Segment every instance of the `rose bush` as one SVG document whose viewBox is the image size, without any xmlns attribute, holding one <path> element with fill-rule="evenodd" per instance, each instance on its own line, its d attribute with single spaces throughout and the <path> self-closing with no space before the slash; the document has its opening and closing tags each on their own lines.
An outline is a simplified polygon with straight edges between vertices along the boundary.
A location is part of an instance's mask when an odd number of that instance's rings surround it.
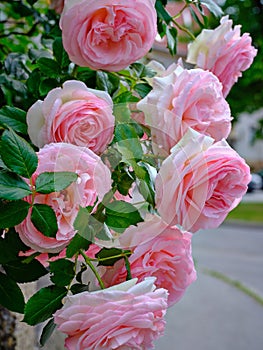
<svg viewBox="0 0 263 350">
<path fill-rule="evenodd" d="M 245 32 L 241 37 L 240 32 L 241 26 L 235 26 L 233 30 L 232 27 L 233 21 L 228 19 L 228 16 L 224 16 L 221 20 L 219 26 L 213 30 L 205 29 L 199 34 L 194 42 L 189 45 L 187 58 L 187 62 L 194 64 L 198 67 L 213 72 L 223 84 L 223 92 L 224 96 L 227 96 L 232 86 L 237 82 L 238 78 L 242 76 L 242 72 L 248 69 L 252 63 L 257 51 L 251 44 L 252 40 L 249 34 Z"/>
<path fill-rule="evenodd" d="M 214 143 L 213 139 L 190 129 L 178 144 L 173 148 L 170 156 L 165 159 L 156 178 L 156 205 L 157 209 L 164 221 L 170 225 L 174 225 L 178 224 L 190 232 L 194 232 L 200 229 L 214 228 L 219 226 L 226 217 L 230 210 L 237 206 L 240 201 L 247 190 L 247 186 L 251 179 L 249 168 L 243 159 L 223 140 Z"/>
<path fill-rule="evenodd" d="M 69 350 L 100 349 L 152 349 L 156 339 L 164 333 L 166 309 L 180 300 L 188 286 L 197 278 L 191 251 L 192 234 L 198 230 L 218 226 L 245 194 L 250 177 L 249 169 L 245 162 L 225 141 L 231 129 L 231 112 L 224 97 L 239 74 L 252 62 L 255 51 L 247 34 L 240 37 L 239 27 L 231 28 L 232 22 L 224 17 L 218 29 L 202 33 L 190 47 L 188 59 L 198 66 L 191 69 L 180 59 L 167 68 L 155 61 L 148 62 L 155 49 L 148 56 L 157 32 L 165 40 L 172 56 L 176 53 L 177 27 L 194 41 L 194 36 L 189 27 L 185 28 L 179 17 L 192 14 L 197 24 L 207 24 L 203 5 L 216 16 L 222 15 L 219 6 L 210 0 L 185 1 L 177 15 L 171 15 L 163 0 L 78 0 L 52 1 L 20 0 L 0 3 L 1 20 L 0 35 L 1 44 L 0 87 L 0 212 L 0 304 L 12 311 L 24 314 L 23 321 L 32 326 L 44 323 L 39 342 L 44 346 L 55 327 L 67 336 L 65 345 Z M 25 300 L 20 284 L 36 281 L 46 274 L 49 278 L 47 285 L 35 283 L 37 290 Z M 206 37 L 210 40 L 204 54 L 197 53 Z M 209 66 L 198 68 L 204 61 Z"/>
<path fill-rule="evenodd" d="M 125 0 L 112 1 L 114 0 L 92 0 L 88 2 L 84 0 L 77 2 L 73 0 L 68 0 L 65 4 L 61 17 L 60 24 L 62 31 L 63 44 L 71 60 L 78 65 L 95 69 L 101 69 L 111 71 L 118 71 L 125 68 L 130 64 L 143 57 L 150 49 L 154 41 L 157 31 L 156 21 L 157 19 L 154 7 L 155 0 L 136 0 L 128 2 Z"/>
<path fill-rule="evenodd" d="M 80 207 L 85 207 L 89 205 L 93 205 L 98 197 L 101 201 L 103 196 L 111 189 L 111 182 L 110 173 L 107 167 L 102 163 L 101 159 L 90 150 L 86 148 L 64 143 L 57 143 L 47 145 L 38 151 L 38 166 L 32 178 L 34 183 L 40 173 L 50 171 L 68 171 L 77 173 L 78 177 L 77 181 L 73 183 L 66 189 L 59 192 L 53 192 L 49 194 L 43 194 L 37 193 L 34 199 L 35 203 L 49 205 L 55 212 L 58 225 L 58 230 L 55 237 L 48 237 L 42 234 L 33 224 L 30 218 L 31 210 L 25 220 L 20 224 L 15 227 L 22 241 L 37 252 L 59 252 L 66 246 L 76 233 L 73 224 Z M 26 201 L 31 202 L 32 198 L 30 196 Z"/>
<path fill-rule="evenodd" d="M 114 123 L 115 119 L 112 113 L 113 104 L 110 96 L 105 92 L 87 88 L 83 82 L 75 81 L 71 80 L 64 83 L 61 88 L 54 89 L 49 92 L 43 101 L 39 100 L 32 105 L 27 112 L 28 133 L 33 143 L 40 148 L 48 143 L 57 142 L 65 142 L 77 145 L 87 147 L 97 154 L 102 153 L 113 138 Z"/>
<path fill-rule="evenodd" d="M 137 279 L 133 279 L 129 281 L 101 291 L 91 293 L 87 292 L 67 297 L 66 301 L 62 309 L 55 313 L 55 322 L 58 326 L 58 330 L 68 335 L 65 345 L 68 350 L 101 349 L 139 349 L 137 350 L 153 348 L 153 340 L 157 339 L 164 331 L 165 322 L 164 317 L 167 306 L 167 291 L 164 289 L 156 289 L 154 282 L 155 278 L 148 278 L 141 282 L 136 284 Z"/>
<path fill-rule="evenodd" d="M 212 73 L 198 69 L 187 70 L 178 65 L 175 67 L 168 67 L 167 73 L 163 73 L 163 77 L 153 78 L 153 89 L 148 95 L 137 104 L 138 108 L 144 112 L 146 125 L 150 126 L 154 153 L 168 155 L 171 149 L 183 136 L 190 127 L 201 133 L 212 137 L 217 141 L 228 136 L 231 128 L 231 118 L 229 105 L 224 98 L 222 92 L 222 85 Z"/>
</svg>

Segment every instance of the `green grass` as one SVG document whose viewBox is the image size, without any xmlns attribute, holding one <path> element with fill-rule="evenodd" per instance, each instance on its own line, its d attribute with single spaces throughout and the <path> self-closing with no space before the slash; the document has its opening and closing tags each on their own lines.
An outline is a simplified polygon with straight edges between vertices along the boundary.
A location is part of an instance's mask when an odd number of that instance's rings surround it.
<svg viewBox="0 0 263 350">
<path fill-rule="evenodd" d="M 241 202 L 237 207 L 230 212 L 226 220 L 237 220 L 249 222 L 263 223 L 263 203 L 259 203 Z"/>
</svg>

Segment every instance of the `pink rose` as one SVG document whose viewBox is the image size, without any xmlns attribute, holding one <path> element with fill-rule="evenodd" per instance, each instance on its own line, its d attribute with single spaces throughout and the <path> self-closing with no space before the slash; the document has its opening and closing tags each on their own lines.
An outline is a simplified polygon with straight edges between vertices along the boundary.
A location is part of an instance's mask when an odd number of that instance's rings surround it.
<svg viewBox="0 0 263 350">
<path fill-rule="evenodd" d="M 101 69 L 111 71 L 118 71 L 126 67 L 130 64 L 143 57 L 150 49 L 154 41 L 157 31 L 157 16 L 154 6 L 155 0 L 135 0 L 131 1 L 123 0 L 84 0 L 76 2 L 75 0 L 68 0 L 65 4 L 60 23 L 62 31 L 62 38 L 64 47 L 72 61 L 78 65 L 90 67 L 95 70 Z"/>
<path fill-rule="evenodd" d="M 129 258 L 132 276 L 137 278 L 141 282 L 145 277 L 152 276 L 156 277 L 155 285 L 159 288 L 163 288 L 167 289 L 169 293 L 168 300 L 168 307 L 179 301 L 185 292 L 187 287 L 196 279 L 196 273 L 191 253 L 191 234 L 180 230 L 175 226 L 171 227 L 166 224 L 158 217 L 154 215 L 153 220 L 149 220 L 127 229 L 120 237 L 120 241 L 131 241 L 136 246 L 132 250 L 132 254 Z M 113 267 L 107 268 L 102 278 L 107 287 L 113 285 L 126 281 L 127 273 L 123 259 L 116 262 Z M 128 246 L 123 247 L 127 249 L 132 249 Z M 157 229 L 157 221 L 159 225 Z"/>
<path fill-rule="evenodd" d="M 188 47 L 188 51 L 187 62 L 194 64 L 198 67 L 209 70 L 215 74 L 223 84 L 223 93 L 226 98 L 233 85 L 237 82 L 238 78 L 242 76 L 242 72 L 248 69 L 252 63 L 257 51 L 251 44 L 251 38 L 249 34 L 245 33 L 240 37 L 240 25 L 235 26 L 232 30 L 232 20 L 229 20 L 227 15 L 221 19 L 220 24 L 216 29 L 212 30 L 204 29 Z"/>
<path fill-rule="evenodd" d="M 94 204 L 97 197 L 101 200 L 111 187 L 111 177 L 110 172 L 106 166 L 102 163 L 101 159 L 90 150 L 86 148 L 64 143 L 57 143 L 47 145 L 38 152 L 38 166 L 36 171 L 33 175 L 33 183 L 40 173 L 51 171 L 51 172 L 68 171 L 78 173 L 78 179 L 63 191 L 46 194 L 41 194 L 37 193 L 33 203 L 45 204 L 51 206 L 57 216 L 58 230 L 55 238 L 51 237 L 47 237 L 37 230 L 30 220 L 31 209 L 25 220 L 15 228 L 22 241 L 27 245 L 33 249 L 40 252 L 59 252 L 66 246 L 75 234 L 75 230 L 73 224 L 80 207 L 85 207 Z M 29 203 L 32 198 L 28 198 Z"/>
<path fill-rule="evenodd" d="M 132 350 L 152 349 L 154 340 L 163 335 L 165 324 L 164 316 L 167 308 L 167 291 L 164 289 L 155 289 L 154 278 L 149 278 L 140 283 L 136 284 L 137 279 L 133 279 L 113 287 L 95 292 L 85 292 L 67 297 L 64 306 L 54 314 L 54 321 L 58 326 L 58 330 L 68 335 L 65 345 L 68 350 L 104 350 L 114 349 L 123 350 L 134 349 Z"/>
<path fill-rule="evenodd" d="M 247 192 L 247 186 L 251 178 L 249 168 L 241 157 L 229 146 L 225 140 L 214 143 L 214 140 L 209 137 L 200 134 L 190 129 L 178 145 L 173 148 L 170 156 L 165 159 L 156 178 L 156 206 L 163 220 L 167 223 L 171 225 L 179 224 L 186 230 L 194 232 L 200 229 L 215 228 L 221 224 L 229 212 L 241 201 L 242 197 Z"/>
<path fill-rule="evenodd" d="M 66 81 L 61 88 L 55 88 L 48 93 L 43 102 L 39 100 L 31 106 L 27 113 L 28 134 L 34 144 L 40 148 L 48 143 L 55 142 L 65 142 L 81 146 L 88 147 L 94 152 L 98 154 L 102 153 L 113 138 L 114 125 L 115 119 L 112 113 L 113 105 L 111 98 L 106 92 L 88 88 L 83 82 L 71 80 L 73 81 Z"/>
<path fill-rule="evenodd" d="M 169 75 L 161 77 L 157 77 L 153 79 L 153 89 L 148 95 L 137 104 L 138 108 L 144 112 L 146 125 L 150 125 L 154 153 L 166 156 L 170 153 L 170 149 L 178 142 L 190 127 L 201 133 L 212 137 L 217 141 L 228 136 L 231 128 L 231 118 L 229 105 L 224 98 L 222 92 L 222 85 L 217 78 L 210 72 L 199 69 L 184 70 L 179 64 L 172 70 L 168 68 Z"/>
<path fill-rule="evenodd" d="M 64 0 L 51 0 L 50 7 L 52 9 L 59 14 L 61 14 L 63 10 L 64 4 Z"/>
</svg>

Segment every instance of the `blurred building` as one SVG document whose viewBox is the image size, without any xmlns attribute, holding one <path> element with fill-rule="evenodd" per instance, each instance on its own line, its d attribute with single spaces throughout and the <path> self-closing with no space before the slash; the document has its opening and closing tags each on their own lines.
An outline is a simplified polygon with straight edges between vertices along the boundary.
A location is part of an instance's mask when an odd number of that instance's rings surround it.
<svg viewBox="0 0 263 350">
<path fill-rule="evenodd" d="M 255 133 L 258 127 L 258 121 L 263 119 L 263 107 L 257 111 L 250 114 L 246 112 L 239 115 L 238 122 L 234 125 L 233 129 L 229 138 L 230 143 L 235 149 L 247 162 L 250 166 L 253 171 L 258 171 L 263 169 L 263 140 L 254 139 Z"/>
</svg>

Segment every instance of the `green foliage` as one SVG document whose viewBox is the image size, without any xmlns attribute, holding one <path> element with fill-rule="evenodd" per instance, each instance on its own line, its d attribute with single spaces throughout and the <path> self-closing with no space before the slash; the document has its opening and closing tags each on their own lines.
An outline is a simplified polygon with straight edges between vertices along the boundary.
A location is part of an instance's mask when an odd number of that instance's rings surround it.
<svg viewBox="0 0 263 350">
<path fill-rule="evenodd" d="M 38 160 L 37 156 L 33 149 L 24 139 L 19 136 L 11 129 L 5 130 L 2 136 L 1 143 L 0 154 L 3 161 L 8 168 L 19 175 L 24 176 L 22 177 L 30 178 L 37 168 Z"/>
<path fill-rule="evenodd" d="M 5 106 L 0 109 L 0 125 L 5 128 L 6 127 L 12 128 L 15 132 L 25 134 L 27 133 L 26 117 L 26 113 L 22 110 L 14 107 L 9 106 Z"/>
<path fill-rule="evenodd" d="M 21 200 L 16 200 L 18 201 L 6 202 L 0 202 L 0 210 L 1 214 L 0 221 L 0 228 L 4 228 L 3 229 L 12 227 L 17 225 L 23 221 L 26 217 L 27 216 L 30 205 L 28 202 Z"/>
<path fill-rule="evenodd" d="M 3 268 L 8 276 L 18 283 L 25 283 L 32 282 L 37 280 L 41 277 L 47 274 L 48 272 L 40 262 L 36 260 L 33 260 L 28 263 L 24 262 L 25 258 L 21 257 L 16 260 L 12 261 L 11 261 L 5 264 L 3 264 Z"/>
<path fill-rule="evenodd" d="M 20 251 L 25 251 L 29 249 L 29 248 L 24 245 L 20 239 L 18 234 L 16 233 L 14 229 L 11 229 L 6 233 L 4 238 L 0 237 L 0 252 L 1 250 L 0 259 L 0 264 L 4 265 L 9 263 L 18 259 L 18 255 Z"/>
<path fill-rule="evenodd" d="M 84 282 L 83 274 L 87 269 L 91 269 L 103 287 L 93 263 L 105 266 L 111 266 L 122 258 L 127 271 L 127 279 L 132 278 L 128 258 L 132 252 L 114 248 L 102 248 L 95 256 L 89 257 L 87 251 L 93 242 L 97 240 L 110 241 L 128 228 L 143 221 L 141 210 L 127 201 L 119 200 L 116 191 L 123 196 L 129 196 L 130 190 L 135 184 L 143 200 L 143 208 L 147 207 L 151 213 L 155 206 L 155 173 L 160 163 L 151 152 L 150 139 L 142 139 L 146 133 L 150 136 L 149 130 L 132 119 L 136 102 L 148 95 L 152 88 L 152 79 L 157 73 L 146 65 L 144 61 L 136 62 L 118 72 L 95 71 L 86 67 L 80 67 L 71 62 L 63 46 L 59 22 L 60 16 L 48 8 L 46 0 L 16 0 L 0 2 L 0 131 L 1 135 L 0 156 L 0 209 L 1 213 L 0 224 L 0 262 L 2 271 L 0 275 L 0 303 L 13 311 L 25 313 L 24 321 L 33 326 L 48 319 L 41 336 L 40 342 L 43 346 L 55 328 L 52 316 L 56 310 L 62 307 L 62 300 L 70 290 L 73 294 L 89 291 L 89 285 Z M 41 253 L 36 252 L 24 257 L 21 253 L 31 249 L 23 244 L 14 228 L 29 215 L 35 228 L 46 237 L 55 238 L 58 230 L 57 216 L 51 206 L 37 203 L 37 195 L 43 197 L 52 193 L 66 190 L 70 185 L 79 180 L 77 174 L 72 172 L 44 172 L 40 174 L 35 173 L 38 165 L 37 148 L 30 145 L 27 130 L 26 115 L 30 106 L 38 100 L 43 100 L 52 89 L 62 86 L 65 81 L 74 79 L 84 82 L 89 88 L 105 91 L 111 95 L 114 105 L 115 126 L 113 141 L 101 157 L 112 171 L 112 188 L 101 201 L 97 198 L 93 206 L 79 209 L 73 225 L 75 234 L 66 247 L 66 258 L 46 262 L 50 265 L 46 268 L 34 258 Z M 194 38 L 190 29 L 179 24 L 177 20 L 187 8 L 197 26 L 196 32 L 208 26 L 207 9 L 214 15 L 209 21 L 211 26 L 216 25 L 218 21 L 215 17 L 223 15 L 220 7 L 212 0 L 184 0 L 182 9 L 174 17 L 166 10 L 167 0 L 156 0 L 157 22 L 159 35 L 165 38 L 171 55 L 176 55 L 178 41 L 182 32 L 186 41 Z M 258 89 L 262 81 L 262 60 L 257 58 L 252 75 L 245 75 L 240 84 L 249 87 L 254 86 L 254 97 L 237 98 L 231 93 L 228 98 L 235 113 L 246 102 L 248 110 L 251 106 L 244 100 L 253 101 L 253 108 L 262 102 L 262 90 Z M 26 283 L 36 280 L 48 273 L 52 284 L 36 292 L 25 304 L 23 295 L 17 283 Z M 251 19 L 252 31 L 244 25 L 243 30 L 251 32 L 258 48 L 262 47 L 262 39 L 258 38 L 262 30 L 262 24 Z M 239 10 L 232 13 L 235 21 L 240 22 L 242 8 L 257 1 L 243 0 Z M 227 0 L 224 6 L 226 10 L 232 7 L 237 8 L 233 0 Z M 81 267 L 78 261 L 79 255 L 82 257 Z M 253 8 L 263 9 L 258 3 Z M 57 258 L 59 253 L 48 254 Z M 258 58 L 263 56 L 260 49 Z"/>
<path fill-rule="evenodd" d="M 113 266 L 118 260 L 123 259 L 124 256 L 122 251 L 121 249 L 113 248 L 103 248 L 96 254 L 96 258 L 100 259 L 99 260 L 99 265 L 106 266 Z"/>
<path fill-rule="evenodd" d="M 19 313 L 23 313 L 25 304 L 23 294 L 21 290 L 14 280 L 9 277 L 6 275 L 0 272 L 0 304 L 11 311 L 17 312 Z"/>
<path fill-rule="evenodd" d="M 250 33 L 253 44 L 258 50 L 258 52 L 251 67 L 243 73 L 243 75 L 233 87 L 230 92 L 227 98 L 230 105 L 233 116 L 237 119 L 239 114 L 245 111 L 252 112 L 262 107 L 263 95 L 263 77 L 262 73 L 263 67 L 263 41 L 262 37 L 263 27 L 263 23 L 262 19 L 263 13 L 263 4 L 258 0 L 246 0 L 242 1 L 234 0 L 226 0 L 222 6 L 224 13 L 229 15 L 235 25 L 242 25 L 241 29 L 242 33 Z"/>
<path fill-rule="evenodd" d="M 135 225 L 138 223 L 143 221 L 143 220 L 138 210 L 131 204 L 127 202 L 123 201 L 116 201 L 109 203 L 106 208 L 106 221 L 105 221 L 108 226 L 117 232 L 122 232 L 128 227 L 131 225 Z"/>
<path fill-rule="evenodd" d="M 39 342 L 41 346 L 44 346 L 56 328 L 56 326 L 54 322 L 54 319 L 52 318 L 47 322 L 42 331 L 42 333 Z"/>
<path fill-rule="evenodd" d="M 23 198 L 31 194 L 32 194 L 31 190 L 27 183 L 19 176 L 14 173 L 6 171 L 2 171 L 1 173 L 0 171 L 0 197 L 4 199 L 11 200 L 18 200 Z"/>
<path fill-rule="evenodd" d="M 24 312 L 25 313 L 23 321 L 31 325 L 35 325 L 48 319 L 49 319 L 56 310 L 62 307 L 62 299 L 67 295 L 67 289 L 63 287 L 58 287 L 52 285 L 41 289 L 30 298 L 26 304 Z"/>
<path fill-rule="evenodd" d="M 58 230 L 56 215 L 53 209 L 49 206 L 45 204 L 34 204 L 32 210 L 31 216 L 31 220 L 34 226 L 42 233 L 46 236 L 49 237 L 55 237 Z"/>
<path fill-rule="evenodd" d="M 49 194 L 47 193 L 57 192 L 61 191 L 67 188 L 71 183 L 76 181 L 78 177 L 79 176 L 75 173 L 69 172 L 44 172 L 39 175 L 36 180 L 35 186 L 38 193 Z"/>
<path fill-rule="evenodd" d="M 74 263 L 72 261 L 65 259 L 60 259 L 50 263 L 50 266 L 51 280 L 54 284 L 60 287 L 63 287 L 69 285 L 75 275 L 74 267 Z"/>
</svg>

